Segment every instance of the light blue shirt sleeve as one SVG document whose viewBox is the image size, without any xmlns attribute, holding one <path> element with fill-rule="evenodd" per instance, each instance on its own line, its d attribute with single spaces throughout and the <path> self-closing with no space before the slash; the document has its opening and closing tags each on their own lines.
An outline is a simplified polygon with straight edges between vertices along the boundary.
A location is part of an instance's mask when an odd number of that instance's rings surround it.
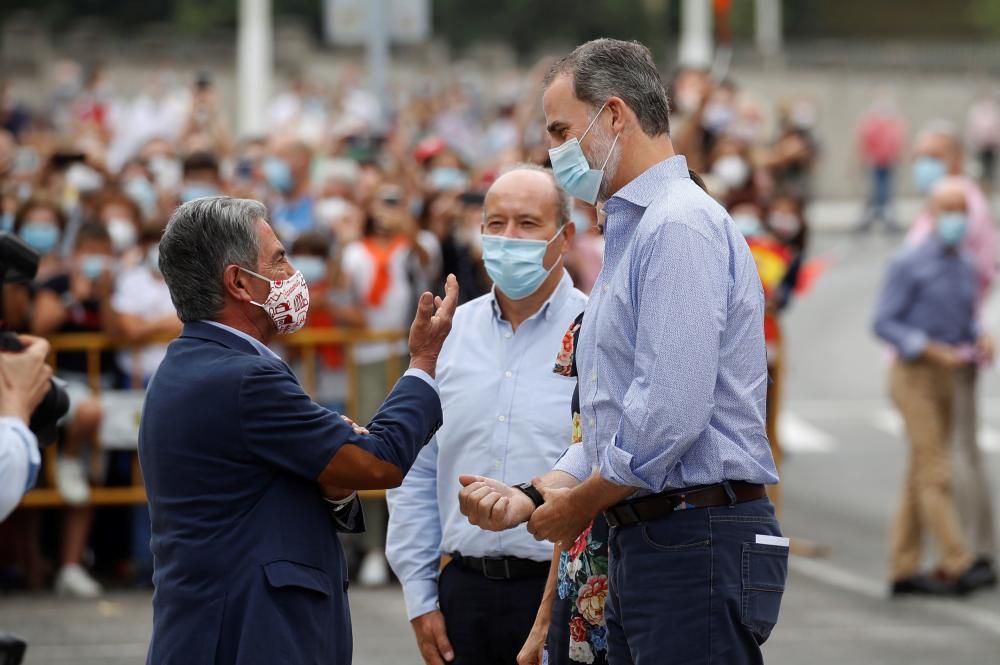
<svg viewBox="0 0 1000 665">
<path fill-rule="evenodd" d="M 585 481 L 592 473 L 593 467 L 587 456 L 585 447 L 581 444 L 570 445 L 554 465 L 553 470 L 563 472 L 572 476 L 581 482 Z"/>
<path fill-rule="evenodd" d="M 441 551 L 442 529 L 437 491 L 438 444 L 436 436 L 420 453 L 400 487 L 386 492 L 390 515 L 387 534 L 386 553 L 390 565 L 402 584 L 408 620 L 438 609 L 438 576 Z"/>
<path fill-rule="evenodd" d="M 657 492 L 663 488 L 671 471 L 709 425 L 714 405 L 714 394 L 718 376 L 720 339 L 727 322 L 728 269 L 725 250 L 692 228 L 680 223 L 667 223 L 658 228 L 653 242 L 648 243 L 640 274 L 635 277 L 637 311 L 634 374 L 623 400 L 622 416 L 612 442 L 601 450 L 600 469 L 602 477 L 613 483 Z"/>
<path fill-rule="evenodd" d="M 404 374 L 404 376 L 413 376 L 423 380 L 437 392 L 440 393 L 437 383 L 428 373 L 423 370 L 416 368 L 410 368 Z"/>
<path fill-rule="evenodd" d="M 25 492 L 34 486 L 41 460 L 36 437 L 20 419 L 12 417 L 1 417 L 0 422 L 0 521 L 4 520 L 16 508 Z"/>
</svg>

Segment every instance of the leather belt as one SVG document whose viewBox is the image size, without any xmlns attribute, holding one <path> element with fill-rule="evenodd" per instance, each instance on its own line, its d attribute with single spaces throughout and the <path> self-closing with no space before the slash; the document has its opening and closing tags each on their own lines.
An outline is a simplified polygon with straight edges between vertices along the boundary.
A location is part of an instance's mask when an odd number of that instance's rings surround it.
<svg viewBox="0 0 1000 665">
<path fill-rule="evenodd" d="M 543 562 L 515 557 L 477 557 L 465 556 L 459 553 L 453 553 L 452 556 L 455 563 L 468 570 L 478 573 L 491 580 L 509 580 L 540 577 L 547 577 L 550 567 L 550 562 Z"/>
<path fill-rule="evenodd" d="M 627 500 L 613 506 L 604 512 L 610 527 L 626 527 L 667 517 L 683 504 L 692 508 L 701 508 L 733 505 L 758 499 L 766 496 L 764 485 L 739 481 L 728 481 L 721 484 L 687 488 Z"/>
</svg>

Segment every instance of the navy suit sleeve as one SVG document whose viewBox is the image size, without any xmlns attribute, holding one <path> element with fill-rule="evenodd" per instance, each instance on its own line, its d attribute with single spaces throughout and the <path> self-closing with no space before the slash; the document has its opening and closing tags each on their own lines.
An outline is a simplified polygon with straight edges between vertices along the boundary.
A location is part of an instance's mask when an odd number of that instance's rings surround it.
<svg viewBox="0 0 1000 665">
<path fill-rule="evenodd" d="M 257 363 L 243 377 L 240 393 L 240 414 L 244 443 L 251 454 L 269 464 L 310 480 L 316 480 L 342 445 L 349 443 L 360 447 L 406 472 L 421 449 L 441 424 L 441 406 L 437 392 L 418 377 L 403 377 L 368 426 L 370 435 L 359 435 L 335 413 L 313 402 L 288 370 L 274 363 Z"/>
</svg>

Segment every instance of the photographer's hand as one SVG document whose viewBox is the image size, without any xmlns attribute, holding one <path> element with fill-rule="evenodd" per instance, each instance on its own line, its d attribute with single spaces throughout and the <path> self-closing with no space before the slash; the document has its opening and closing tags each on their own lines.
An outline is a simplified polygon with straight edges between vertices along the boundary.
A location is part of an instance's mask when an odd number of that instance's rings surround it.
<svg viewBox="0 0 1000 665">
<path fill-rule="evenodd" d="M 45 339 L 23 335 L 18 337 L 25 348 L 20 352 L 0 352 L 0 416 L 12 416 L 20 419 L 27 424 L 30 420 L 33 411 L 43 399 L 49 388 L 49 380 L 52 375 L 52 368 L 45 362 L 51 348 Z"/>
</svg>

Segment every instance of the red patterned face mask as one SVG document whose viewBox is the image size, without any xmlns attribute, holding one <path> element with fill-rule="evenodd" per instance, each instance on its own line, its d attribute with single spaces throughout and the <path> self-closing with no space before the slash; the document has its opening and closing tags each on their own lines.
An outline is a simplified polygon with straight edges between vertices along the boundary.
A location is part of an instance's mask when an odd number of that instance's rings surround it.
<svg viewBox="0 0 1000 665">
<path fill-rule="evenodd" d="M 266 300 L 262 304 L 251 300 L 251 303 L 260 307 L 267 312 L 279 334 L 288 334 L 296 332 L 304 326 L 307 316 L 309 304 L 309 290 L 304 276 L 298 271 L 287 279 L 275 281 L 247 269 L 240 267 L 244 272 L 268 282 L 270 286 L 270 291 Z"/>
</svg>

